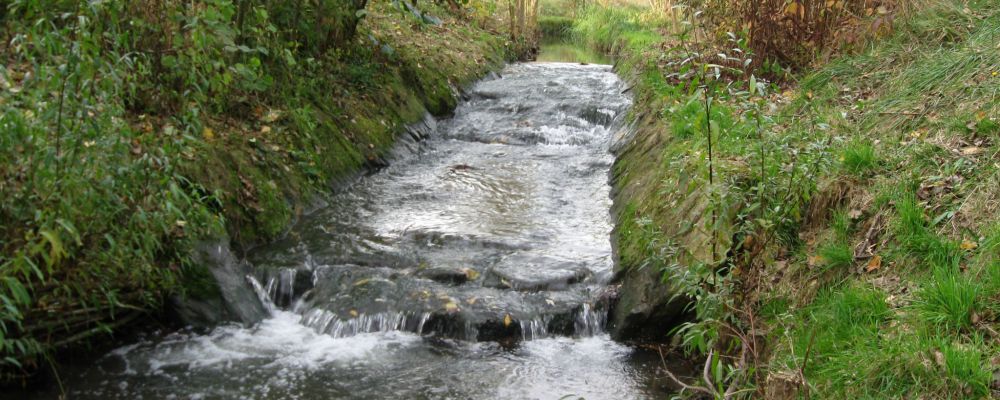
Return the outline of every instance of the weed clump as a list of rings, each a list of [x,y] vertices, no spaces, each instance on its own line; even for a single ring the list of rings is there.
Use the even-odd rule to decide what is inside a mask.
[[[917,294],[915,306],[920,317],[934,326],[957,332],[963,331],[967,332],[971,330],[976,313],[981,309],[980,299],[981,289],[979,283],[970,277],[950,268],[938,267],[933,272]]]
[[[856,141],[848,144],[844,150],[841,158],[841,162],[846,171],[854,175],[863,175],[876,167],[877,161],[874,147],[869,143],[861,141]]]

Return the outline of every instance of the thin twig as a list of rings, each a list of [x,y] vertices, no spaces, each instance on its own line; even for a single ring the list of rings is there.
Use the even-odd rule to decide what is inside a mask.
[[[717,393],[717,392],[712,381],[710,372],[711,370],[711,366],[713,363],[714,349],[710,349],[703,371],[703,378],[705,382],[709,389],[713,393]]]
[[[661,347],[657,348],[661,359],[661,363],[663,364],[665,374],[675,383],[680,386],[684,389],[704,393],[710,395],[714,395],[714,393],[708,389],[700,386],[695,386],[689,385],[685,383],[676,377],[669,369],[665,360]]]

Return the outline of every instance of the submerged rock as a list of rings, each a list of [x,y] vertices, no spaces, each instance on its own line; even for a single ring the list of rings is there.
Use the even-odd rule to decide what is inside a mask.
[[[611,315],[611,333],[613,338],[617,340],[646,339],[661,340],[665,339],[671,328],[684,318],[685,307],[688,303],[687,298],[675,298],[673,290],[661,282],[661,273],[652,267],[643,269],[628,269],[616,280],[620,282],[618,297],[614,300]]]

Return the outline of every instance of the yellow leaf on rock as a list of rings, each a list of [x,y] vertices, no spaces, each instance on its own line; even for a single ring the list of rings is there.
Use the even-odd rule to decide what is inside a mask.
[[[359,316],[359,313],[355,310],[351,309],[349,312],[350,315],[355,318]]]
[[[511,318],[510,314],[506,314],[503,321],[504,325],[504,327],[508,327],[510,326],[512,322],[512,316]]]
[[[455,312],[459,311],[459,307],[456,303],[452,302],[449,302],[444,305],[446,311],[451,312]]]

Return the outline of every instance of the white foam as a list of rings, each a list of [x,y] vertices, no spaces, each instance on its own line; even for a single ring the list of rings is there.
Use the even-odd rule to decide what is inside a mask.
[[[419,341],[419,336],[402,332],[391,332],[363,334],[345,338],[337,338],[317,333],[312,329],[299,323],[300,316],[290,312],[276,311],[273,317],[262,322],[255,328],[248,329],[237,326],[226,326],[218,328],[206,335],[186,334],[173,334],[158,344],[142,346],[127,346],[115,351],[110,355],[123,357],[131,373],[154,375],[160,374],[172,367],[181,367],[188,370],[232,368],[234,364],[243,361],[257,361],[269,367],[301,369],[312,369],[336,362],[347,362],[357,359],[367,358],[387,347]]]

